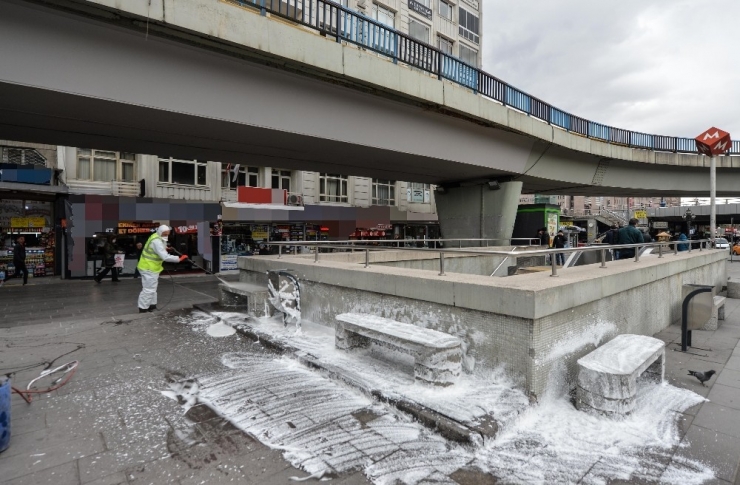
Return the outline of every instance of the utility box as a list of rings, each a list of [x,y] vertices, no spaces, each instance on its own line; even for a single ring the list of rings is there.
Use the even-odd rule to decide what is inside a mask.
[[[714,289],[710,292],[705,292],[695,295],[689,302],[687,316],[687,330],[702,330],[712,317],[713,301],[715,291]],[[683,284],[682,289],[682,303],[686,296],[690,293],[698,288],[708,286],[706,285]]]

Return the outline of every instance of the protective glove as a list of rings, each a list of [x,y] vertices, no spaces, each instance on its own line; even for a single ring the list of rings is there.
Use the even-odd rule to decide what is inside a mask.
[[[181,255],[179,261],[182,262],[188,259],[188,256],[186,255]]]

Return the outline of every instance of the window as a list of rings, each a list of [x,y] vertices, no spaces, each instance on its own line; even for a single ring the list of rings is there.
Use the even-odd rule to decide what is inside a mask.
[[[198,161],[186,161],[170,159],[160,159],[159,164],[159,182],[186,185],[207,185],[207,163]]]
[[[395,193],[396,183],[395,181],[377,179],[373,179],[372,194],[372,203],[375,205],[390,205],[392,206],[396,204],[396,197]]]
[[[409,33],[410,37],[425,43],[429,43],[429,27],[423,23],[410,19],[409,22]]]
[[[477,51],[466,46],[460,43],[459,45],[460,55],[460,59],[468,64],[472,66],[477,67],[478,57],[478,53]]]
[[[373,18],[379,22],[389,27],[394,28],[395,26],[395,13],[389,10],[378,5],[373,5]]]
[[[335,174],[328,174],[322,173],[320,176],[320,196],[319,200],[323,202],[348,202],[348,180],[346,176]]]
[[[77,178],[80,180],[88,180],[100,182],[122,181],[127,182],[135,182],[135,154],[87,149],[78,149]]]
[[[283,189],[290,193],[291,171],[273,169],[272,172],[272,185],[271,185],[273,189]]]
[[[433,0],[416,0],[416,2],[426,7],[430,8],[431,6],[431,1]]]
[[[46,166],[46,158],[35,149],[25,148],[0,147],[0,162],[21,165],[36,165],[44,167]]]
[[[453,20],[453,6],[443,0],[439,0],[439,15],[442,17],[451,21]]]
[[[258,167],[249,167],[238,164],[221,164],[222,168],[221,173],[222,171],[222,188],[227,189],[236,189],[236,187],[241,186],[258,187],[259,171]]]
[[[474,14],[466,10],[462,7],[459,7],[459,35],[477,44],[479,43],[479,18]]]
[[[441,52],[448,55],[452,55],[453,47],[453,42],[446,39],[438,35],[437,40],[437,46]]]

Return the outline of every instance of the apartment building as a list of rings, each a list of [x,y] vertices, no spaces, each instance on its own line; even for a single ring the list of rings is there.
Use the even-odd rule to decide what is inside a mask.
[[[588,196],[567,196],[559,195],[553,196],[534,194],[528,194],[520,196],[520,204],[539,204],[544,203],[558,205],[563,215],[574,216],[582,216],[597,215],[603,210],[621,213],[628,219],[635,210],[642,210],[650,208],[667,207],[676,207],[681,205],[681,197],[620,197]]]
[[[475,67],[481,67],[482,33],[482,3],[477,0],[334,0],[339,4],[363,14],[377,21],[439,49],[444,53],[457,57]]]

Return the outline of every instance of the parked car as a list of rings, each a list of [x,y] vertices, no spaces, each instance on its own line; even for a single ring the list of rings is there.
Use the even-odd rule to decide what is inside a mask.
[[[727,239],[723,238],[715,238],[714,243],[714,247],[717,249],[729,249],[730,245]]]

